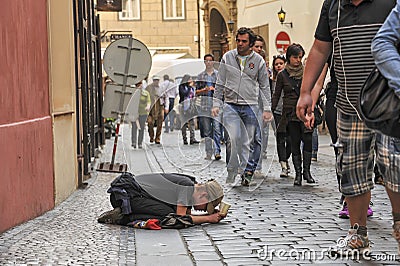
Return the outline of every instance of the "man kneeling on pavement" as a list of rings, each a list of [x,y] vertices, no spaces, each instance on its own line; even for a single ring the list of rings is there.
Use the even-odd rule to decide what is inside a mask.
[[[211,223],[217,223],[226,216],[214,208],[220,204],[224,195],[221,185],[216,180],[210,180],[205,183],[197,183],[194,177],[188,175],[175,173],[154,173],[135,176],[130,173],[126,172],[117,177],[112,183],[107,192],[111,193],[110,198],[111,204],[114,209],[100,215],[98,222],[103,223],[125,225],[132,225],[133,222],[140,221],[145,221],[152,219],[162,220],[173,212],[178,217],[186,216],[192,224]],[[191,215],[192,206],[196,210],[202,210],[208,213],[204,215]]]

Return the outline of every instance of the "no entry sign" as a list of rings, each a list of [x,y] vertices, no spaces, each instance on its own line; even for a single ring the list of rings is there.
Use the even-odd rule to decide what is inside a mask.
[[[291,41],[289,35],[285,32],[282,31],[277,34],[275,42],[276,46],[278,52],[282,53],[286,53],[286,51],[288,47],[291,43]]]

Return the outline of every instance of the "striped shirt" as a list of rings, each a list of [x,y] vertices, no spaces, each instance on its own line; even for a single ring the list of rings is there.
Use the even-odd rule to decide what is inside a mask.
[[[338,109],[347,114],[356,114],[357,101],[361,87],[374,66],[374,60],[371,51],[371,41],[396,3],[396,0],[365,0],[357,6],[353,5],[350,0],[325,0],[322,9],[318,25],[315,34],[315,38],[322,41],[333,42],[333,49],[334,67],[339,86],[336,101],[336,105]],[[340,12],[337,11],[340,2]]]

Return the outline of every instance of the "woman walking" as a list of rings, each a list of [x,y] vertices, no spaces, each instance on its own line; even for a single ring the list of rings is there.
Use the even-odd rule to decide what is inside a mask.
[[[276,107],[273,112],[275,124],[277,129],[281,129],[276,131],[276,135],[277,151],[279,160],[281,167],[281,172],[280,177],[288,177],[289,169],[289,165],[288,160],[291,154],[291,144],[290,137],[288,133],[287,127],[283,128],[284,127],[278,128],[282,116],[283,104],[283,98],[281,94]],[[273,73],[272,80],[271,84],[272,94],[274,93],[277,79],[278,73],[284,70],[286,60],[284,55],[278,55],[273,57],[272,67]]]
[[[312,177],[310,171],[312,152],[312,130],[306,128],[303,122],[298,119],[296,115],[296,107],[300,92],[300,88],[303,76],[303,72],[304,68],[302,63],[302,59],[305,53],[303,47],[299,44],[293,44],[288,47],[286,54],[286,64],[285,69],[278,74],[274,93],[272,99],[272,111],[275,111],[279,101],[282,92],[283,90],[283,105],[282,116],[278,128],[278,132],[284,132],[288,129],[291,141],[292,158],[296,174],[294,184],[296,186],[302,186],[302,179],[306,180],[309,183],[315,183],[315,181]],[[301,153],[301,142],[303,142],[303,150]]]
[[[190,144],[197,144],[200,142],[195,139],[195,133],[194,128],[195,128],[193,119],[196,114],[194,112],[195,108],[196,108],[194,104],[195,88],[194,82],[190,75],[186,74],[182,79],[181,83],[179,86],[179,98],[180,96],[179,102],[181,107],[180,111],[182,124],[183,124],[181,129],[182,133],[183,141],[184,145],[188,145],[186,128],[188,128],[190,133]]]

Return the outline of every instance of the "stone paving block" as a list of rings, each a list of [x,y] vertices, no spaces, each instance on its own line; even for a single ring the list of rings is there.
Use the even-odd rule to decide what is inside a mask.
[[[293,166],[290,162],[292,171],[290,179],[279,178],[280,167],[276,157],[263,164],[263,170],[269,171],[267,179],[256,179],[257,186],[246,188],[240,186],[234,187],[225,184],[226,171],[224,161],[205,161],[201,159],[204,155],[204,144],[183,146],[181,136],[176,132],[162,135],[162,145],[149,145],[147,133],[145,137],[145,149],[139,151],[130,148],[130,127],[125,123],[122,127],[122,145],[118,145],[117,162],[128,162],[131,172],[137,174],[150,171],[157,172],[178,172],[196,175],[200,181],[208,180],[211,176],[220,181],[226,194],[225,200],[232,204],[228,217],[219,224],[208,224],[180,230],[163,230],[155,232],[118,226],[98,224],[95,218],[101,213],[110,209],[109,196],[106,192],[110,183],[117,175],[108,173],[93,173],[86,189],[76,191],[71,197],[51,211],[39,217],[14,228],[0,235],[0,265],[25,265],[29,262],[41,265],[164,265],[169,262],[173,265],[308,265],[311,261],[295,260],[263,260],[259,258],[257,252],[266,245],[269,249],[313,249],[322,250],[334,244],[337,238],[346,234],[350,222],[336,217],[340,208],[334,164],[333,150],[327,145],[330,141],[328,136],[320,136],[320,147],[326,144],[328,153],[324,155],[322,147],[318,162],[311,165],[311,170],[318,183],[314,186],[305,185],[299,188],[293,186]],[[372,192],[374,216],[368,219],[369,234],[376,254],[394,254],[397,247],[391,236],[391,224],[390,207],[384,188],[378,186]],[[360,262],[344,261],[336,261],[326,258],[314,264],[343,265],[360,265]],[[112,142],[107,140],[102,160],[108,161],[111,156]],[[372,265],[393,265],[397,263],[376,261]],[[223,147],[223,159],[226,152]]]

